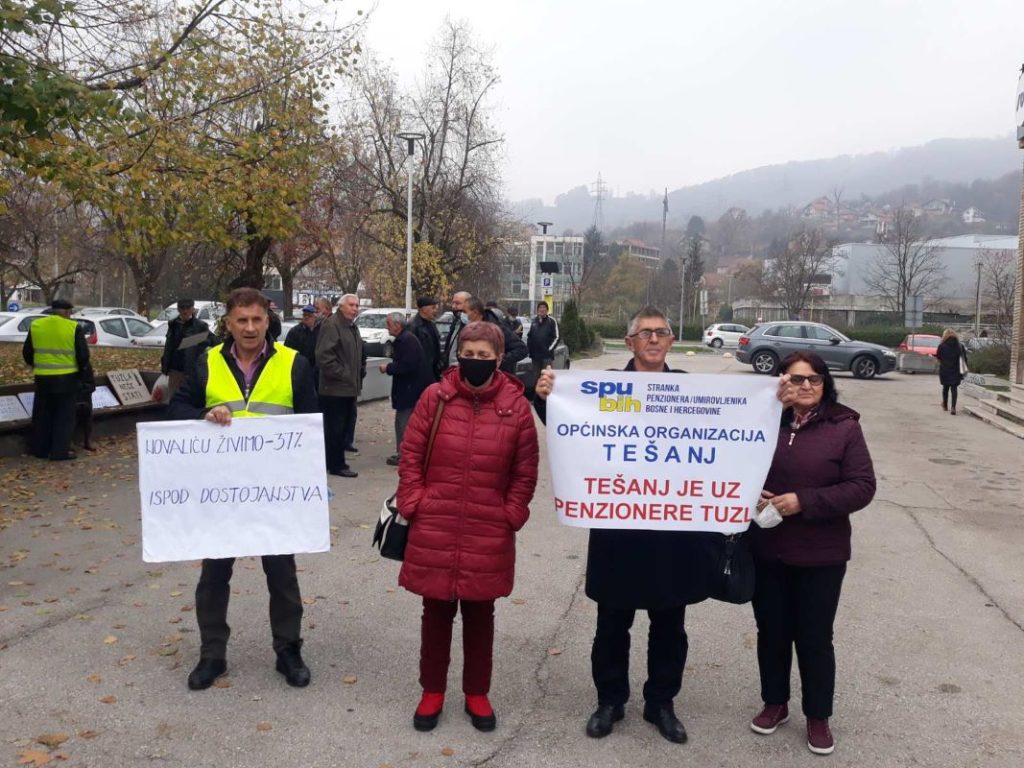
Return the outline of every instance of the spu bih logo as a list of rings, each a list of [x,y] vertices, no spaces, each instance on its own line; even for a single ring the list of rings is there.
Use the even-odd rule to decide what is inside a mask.
[[[642,405],[640,400],[632,396],[633,390],[633,384],[607,381],[583,381],[580,386],[580,391],[587,395],[597,395],[599,404],[599,410],[603,412],[621,412],[626,413],[630,412],[641,413]]]

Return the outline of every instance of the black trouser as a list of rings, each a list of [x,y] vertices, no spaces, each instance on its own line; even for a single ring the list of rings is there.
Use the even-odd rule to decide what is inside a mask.
[[[230,630],[227,620],[227,615],[234,558],[203,560],[200,579],[196,589],[196,615],[201,637],[201,658],[224,659]],[[303,609],[297,577],[294,555],[268,555],[261,558],[270,596],[269,609],[274,651],[278,652],[289,647],[301,648],[301,621]]]
[[[325,448],[326,466],[328,471],[335,471],[347,469],[348,465],[345,458],[345,436],[351,422],[355,417],[356,397],[342,397],[330,396],[321,394],[319,398],[323,417],[325,440]]]
[[[942,400],[944,408],[948,404],[950,392],[952,397],[952,407],[955,409],[957,402],[958,385],[943,385],[942,394]]]
[[[31,449],[34,456],[41,458],[62,459],[68,456],[75,420],[76,393],[75,388],[68,392],[54,391],[46,384],[40,384],[38,376],[32,411]]]
[[[792,653],[795,644],[801,681],[803,714],[808,718],[826,719],[832,716],[836,668],[833,644],[833,627],[846,568],[845,564],[814,567],[801,567],[755,561],[756,579],[753,608],[758,629],[757,648],[762,698],[765,704],[781,704],[789,702]]]
[[[645,701],[651,704],[669,704],[680,691],[688,647],[688,640],[685,628],[685,605],[666,609],[648,611],[650,622],[647,661],[648,672],[643,691]],[[635,609],[613,608],[599,603],[596,632],[591,655],[593,679],[598,692],[598,703],[604,705],[623,705],[630,697],[629,678],[630,629],[635,618]]]
[[[545,368],[553,363],[553,356],[547,355],[547,354],[541,357],[531,357],[531,361],[533,370],[538,376],[543,370]]]

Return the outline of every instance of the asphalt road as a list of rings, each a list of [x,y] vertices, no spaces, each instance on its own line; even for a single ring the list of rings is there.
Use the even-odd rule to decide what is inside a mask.
[[[756,736],[746,725],[759,706],[751,608],[704,602],[687,610],[691,652],[677,709],[691,733],[688,745],[670,745],[640,718],[647,619],[639,615],[634,629],[633,700],[610,738],[587,739],[582,728],[595,703],[588,662],[596,609],[582,593],[587,534],[556,523],[545,463],[530,522],[519,536],[517,585],[511,599],[499,601],[492,698],[500,723],[491,735],[473,731],[459,699],[460,642],[454,642],[449,704],[438,728],[428,735],[413,731],[410,718],[419,696],[417,677],[419,600],[397,587],[397,564],[379,559],[370,547],[372,524],[396,473],[383,462],[392,451],[392,412],[385,401],[360,407],[355,481],[331,477],[334,544],[331,554],[299,557],[306,609],[304,654],[314,674],[309,689],[290,689],[273,668],[263,577],[257,560],[240,561],[233,582],[229,671],[224,687],[189,693],[184,681],[199,652],[191,598],[199,571],[193,562],[152,566],[141,562],[133,438],[105,441],[101,453],[67,465],[0,459],[0,765],[133,766],[662,766],[1019,766],[1024,764],[1024,591],[1021,442],[978,421],[941,412],[935,378],[892,374],[869,382],[840,376],[841,399],[860,411],[880,481],[876,501],[854,517],[854,551],[836,625],[838,673],[834,756],[818,758],[807,751],[797,698],[793,720],[771,737]],[[669,362],[697,372],[754,374],[728,358],[678,355]],[[626,354],[616,353],[581,364],[596,369],[623,365]]]

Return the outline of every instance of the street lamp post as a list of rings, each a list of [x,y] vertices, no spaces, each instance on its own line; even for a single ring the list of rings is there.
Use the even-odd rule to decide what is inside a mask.
[[[536,302],[536,277],[537,261],[531,247],[529,273],[529,294],[530,312],[534,310]],[[542,248],[542,261],[546,261],[547,229],[553,222],[541,221],[536,224],[541,227],[543,235]]]
[[[413,160],[415,149],[415,142],[424,138],[424,134],[416,132],[405,132],[398,134],[398,138],[405,140],[407,144],[408,180],[407,203],[407,238],[405,300],[405,308],[407,313],[411,312],[412,306],[412,214],[413,182]]]
[[[687,259],[686,257],[680,257],[680,264],[681,285],[680,304],[679,332],[678,337],[682,342],[685,314],[685,274]]]

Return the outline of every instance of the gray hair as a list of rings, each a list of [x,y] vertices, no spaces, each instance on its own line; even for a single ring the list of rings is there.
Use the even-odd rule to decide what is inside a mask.
[[[627,327],[627,335],[631,335],[635,333],[640,321],[644,319],[654,318],[663,320],[668,328],[671,330],[671,324],[664,312],[656,307],[652,306],[646,306],[638,311],[631,317]]]
[[[458,291],[453,294],[453,299],[460,297],[460,296],[466,299],[472,298],[472,294],[467,291]]]
[[[386,317],[386,321],[389,321],[399,325],[404,325],[406,321],[404,312],[395,311],[387,314]]]
[[[346,300],[350,298],[354,298],[358,304],[359,300],[357,294],[351,293],[346,293],[339,298],[336,306],[340,307]]]

